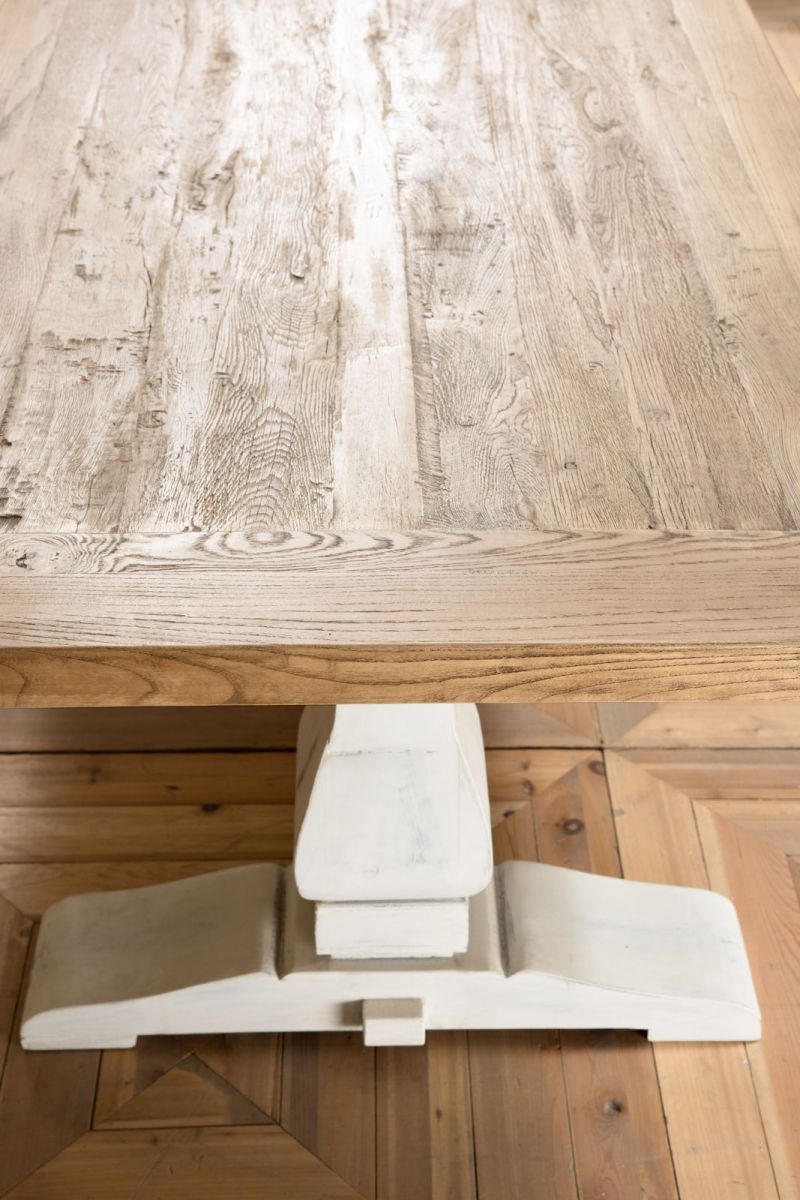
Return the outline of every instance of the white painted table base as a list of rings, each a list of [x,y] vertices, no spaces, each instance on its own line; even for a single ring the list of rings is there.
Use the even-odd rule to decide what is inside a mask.
[[[373,945],[378,957],[339,959],[317,953],[314,884],[318,876],[308,855],[301,897],[293,873],[273,864],[251,865],[148,888],[72,897],[52,906],[43,920],[23,1016],[21,1039],[27,1049],[81,1049],[132,1046],[141,1035],[194,1033],[363,1030],[367,1045],[420,1044],[426,1029],[559,1028],[629,1028],[645,1030],[651,1040],[753,1040],[760,1036],[760,1017],[738,920],[730,901],[712,892],[626,881],[528,862],[507,862],[469,899],[467,950],[450,956],[431,957],[437,946],[463,937],[459,901],[430,895],[438,874],[424,865],[443,852],[440,842],[407,838],[423,888],[417,897],[381,897],[380,883],[364,872],[367,900],[345,890],[322,906],[362,910],[366,920],[332,925],[335,936],[360,937],[360,953],[369,953],[381,907],[409,910],[390,917],[403,955],[415,933],[414,909],[442,904],[438,933],[421,948],[426,957],[385,957],[391,942]],[[434,764],[438,788],[450,770],[455,792],[443,799],[455,814],[468,805],[471,829],[482,829],[485,781],[475,774],[475,727],[470,713],[458,713],[450,726],[462,748]],[[298,746],[298,771],[306,809],[324,821],[327,791],[313,792],[307,772],[318,773],[328,751],[318,741],[319,722],[313,718],[314,737]],[[402,823],[404,809],[395,806],[393,754],[398,753],[402,780],[422,778],[397,737],[380,773],[385,796],[352,795],[353,806],[379,802]],[[460,887],[462,862],[472,880],[481,876],[481,856],[474,845],[466,856],[460,853],[439,872]],[[337,875],[329,872],[324,887],[336,891]],[[388,841],[376,852],[388,856],[395,849]],[[336,763],[335,772],[349,772],[352,763]]]
[[[759,1015],[735,911],[727,899],[706,891],[626,882],[538,864],[509,863],[496,869],[496,884],[471,900],[469,949],[453,959],[338,961],[315,954],[312,904],[298,896],[291,873],[273,864],[248,866],[148,888],[68,898],[51,908],[44,922],[25,1010],[21,1039],[28,1049],[131,1047],[139,1035],[246,1031],[361,1030],[365,1000],[420,1000],[425,1029],[552,1028],[630,1028],[646,1030],[651,1040],[739,1040],[759,1037]]]

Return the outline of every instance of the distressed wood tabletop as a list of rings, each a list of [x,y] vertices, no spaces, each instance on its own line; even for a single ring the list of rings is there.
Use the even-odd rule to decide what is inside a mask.
[[[800,696],[800,272],[800,108],[743,0],[26,0],[0,0],[0,698],[4,705],[307,702],[317,700],[607,698]]]

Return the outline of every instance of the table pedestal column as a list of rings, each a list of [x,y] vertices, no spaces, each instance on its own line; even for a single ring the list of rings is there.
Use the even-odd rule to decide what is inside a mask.
[[[44,916],[23,1017],[22,1042],[29,1049],[131,1047],[141,1034],[363,1029],[367,1045],[422,1043],[426,1029],[551,1028],[632,1028],[646,1030],[651,1040],[750,1040],[759,1037],[760,1019],[738,920],[730,901],[712,892],[607,878],[535,863],[511,862],[492,870],[488,795],[478,713],[471,704],[309,708],[302,720],[298,745],[296,857],[293,871],[269,863],[241,867],[154,887],[73,897],[54,905]]]

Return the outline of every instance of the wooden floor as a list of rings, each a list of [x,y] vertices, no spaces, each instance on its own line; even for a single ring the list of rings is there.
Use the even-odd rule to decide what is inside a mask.
[[[21,1052],[12,1026],[38,917],[48,903],[71,892],[164,880],[258,858],[287,859],[290,847],[295,710],[6,711],[0,715],[0,1064],[5,1059],[0,1096],[0,1192],[21,1200],[132,1200],[375,1197],[385,1200],[521,1200],[529,1198],[760,1200],[800,1197],[800,705],[495,706],[484,711],[497,858],[528,858],[637,879],[713,887],[731,896],[739,907],[764,1015],[764,1039],[757,1045],[652,1046],[638,1033],[430,1034],[425,1049],[364,1050],[357,1035],[146,1038],[132,1051],[33,1054]]]
[[[775,55],[796,92],[800,93],[800,0],[750,0],[753,6]]]

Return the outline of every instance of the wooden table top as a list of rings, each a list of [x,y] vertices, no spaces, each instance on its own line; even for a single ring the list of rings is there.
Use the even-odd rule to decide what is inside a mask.
[[[0,520],[0,697],[5,704],[289,702],[321,700],[739,697],[800,695],[800,167],[800,108],[743,0],[401,0],[273,0],[269,3],[153,0],[6,0],[0,14]]]

